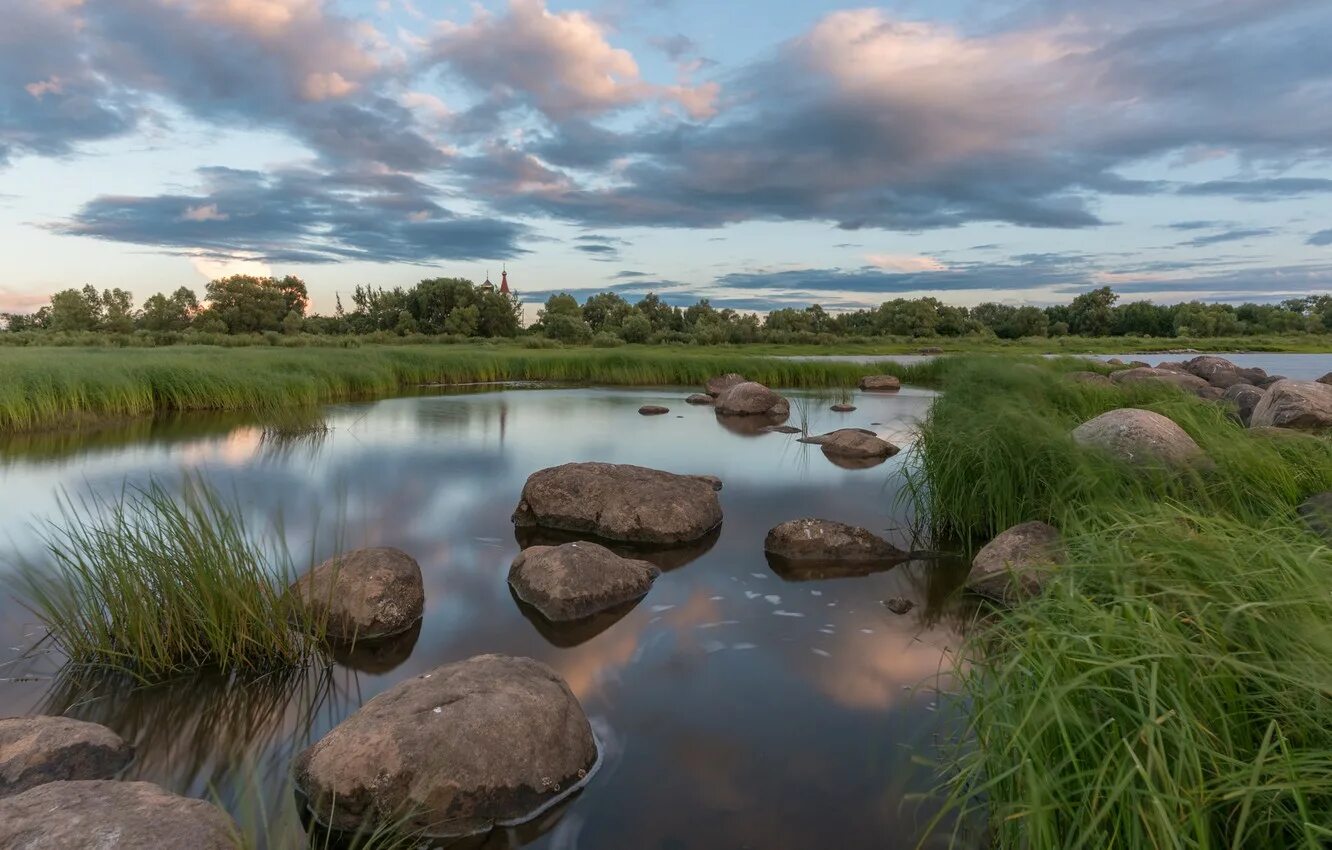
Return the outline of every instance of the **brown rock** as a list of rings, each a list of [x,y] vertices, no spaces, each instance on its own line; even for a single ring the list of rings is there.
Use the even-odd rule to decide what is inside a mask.
[[[1194,390],[1195,395],[1201,398],[1214,401],[1224,399],[1227,390],[1218,385],[1207,385]]]
[[[822,561],[896,562],[906,559],[907,555],[886,541],[866,529],[831,520],[811,518],[802,518],[782,523],[769,531],[765,539],[764,550],[768,555],[795,561]]]
[[[771,433],[794,434],[801,433],[801,429],[797,427],[788,425],[763,425],[759,431]]]
[[[1131,463],[1158,463],[1175,464],[1188,462],[1203,457],[1202,449],[1186,432],[1170,419],[1155,412],[1132,408],[1122,408],[1109,411],[1077,426],[1072,433],[1074,440],[1081,445],[1101,449],[1122,460]]]
[[[211,803],[172,794],[152,783],[100,780],[50,782],[0,801],[0,847],[27,850],[109,850],[113,848],[156,850],[232,850],[239,846],[239,835],[231,818]]]
[[[859,389],[867,391],[896,391],[901,389],[901,383],[898,377],[890,375],[872,375],[862,377],[859,382]]]
[[[597,747],[585,713],[563,679],[547,666],[529,658],[484,655],[447,665],[405,681],[376,696],[296,758],[293,774],[314,816],[327,825],[347,832],[389,825],[430,836],[448,836],[487,830],[497,824],[515,824],[531,818],[578,788],[598,763]]]
[[[653,416],[666,414],[670,412],[669,408],[656,405],[644,405],[639,408],[638,413],[645,416]]]
[[[749,380],[743,376],[736,373],[728,373],[708,379],[705,385],[705,392],[710,396],[714,398],[718,396],[724,391],[738,384],[745,383]]]
[[[1113,386],[1113,383],[1108,376],[1099,373],[1088,371],[1076,371],[1067,373],[1066,377],[1075,382],[1092,384],[1100,386]]]
[[[831,405],[830,410],[833,412],[843,413],[852,412],[858,409],[854,405],[842,403]]]
[[[891,612],[897,615],[904,615],[910,612],[914,607],[914,602],[904,597],[891,597],[885,600],[881,600],[881,604]]]
[[[1190,373],[1184,362],[1176,361],[1164,361],[1156,365],[1157,369],[1180,372]]]
[[[1320,382],[1283,379],[1273,384],[1254,408],[1250,425],[1314,430],[1332,427],[1332,386]]]
[[[133,749],[111,730],[101,725],[58,716],[26,716],[0,719],[0,797],[16,794],[42,784],[62,780],[96,780],[113,778],[132,760]]]
[[[1332,385],[1332,371],[1315,380],[1316,382],[1324,384]]]
[[[624,558],[596,543],[581,541],[555,546],[536,546],[521,551],[511,565],[508,581],[518,598],[537,609],[548,619],[555,621],[575,620],[644,596],[662,571],[647,561]]]
[[[714,398],[710,395],[702,393],[696,393],[690,395],[685,399],[686,403],[693,405],[710,405],[714,404]]]
[[[1039,595],[1055,572],[1055,568],[1064,560],[1062,538],[1057,530],[1044,522],[1032,521],[1013,526],[993,539],[976,554],[965,585],[967,590],[1009,604]]]
[[[421,617],[425,606],[421,569],[415,560],[400,550],[390,547],[375,547],[354,550],[331,558],[301,577],[292,587],[317,614],[327,616],[329,636],[336,640],[373,639],[409,630]]]
[[[701,538],[721,523],[723,513],[715,490],[718,479],[676,474],[632,465],[600,463],[572,463],[540,470],[528,478],[512,520],[520,526],[537,526],[591,534],[612,540],[656,544],[677,544]]]
[[[1138,381],[1158,381],[1171,384],[1187,390],[1194,390],[1207,385],[1206,381],[1191,374],[1162,369],[1137,367],[1117,371],[1111,374],[1110,378],[1115,384],[1120,384]]]
[[[1226,390],[1224,398],[1235,405],[1235,415],[1242,424],[1249,425],[1253,410],[1264,395],[1265,391],[1254,386],[1246,384],[1238,384]]]
[[[1192,374],[1216,386],[1215,379],[1234,375],[1237,368],[1235,364],[1224,358],[1208,355],[1203,355],[1190,359],[1184,363],[1185,368]]]
[[[716,409],[719,414],[728,415],[779,417],[783,418],[789,415],[789,401],[779,394],[761,384],[753,382],[745,382],[736,384],[722,391],[716,398]]]
[[[864,429],[840,429],[823,435],[801,438],[799,442],[820,445],[826,454],[858,458],[885,458],[896,454],[901,450],[891,443]]]

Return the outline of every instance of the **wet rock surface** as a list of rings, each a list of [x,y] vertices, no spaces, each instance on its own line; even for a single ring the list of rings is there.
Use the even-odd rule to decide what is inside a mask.
[[[646,561],[624,558],[607,548],[587,540],[555,546],[536,546],[523,551],[514,559],[507,579],[518,599],[535,608],[551,621],[566,621],[579,619],[645,596],[661,572],[656,566]]]
[[[1133,408],[1121,408],[1104,413],[1076,427],[1072,432],[1073,439],[1080,445],[1102,450],[1125,462],[1136,464],[1181,464],[1203,458],[1203,451],[1187,433],[1169,418],[1152,411]]]
[[[1064,558],[1062,539],[1057,529],[1044,522],[1032,521],[1014,526],[999,534],[976,554],[965,585],[968,591],[1008,604],[1012,604],[1040,594]]]
[[[802,518],[784,522],[770,530],[765,538],[764,549],[768,555],[795,561],[824,561],[896,562],[907,559],[907,555],[887,541],[866,529],[837,521],[815,518]]]
[[[112,778],[128,765],[133,756],[132,748],[113,731],[101,725],[59,716],[26,716],[0,719],[0,797],[16,794],[46,783],[63,780],[99,780]]]
[[[329,638],[342,641],[380,638],[408,630],[421,618],[424,608],[424,592],[420,567],[414,559],[401,550],[390,547],[375,547],[353,550],[333,557],[316,567],[291,586],[314,612],[327,617]]]
[[[440,667],[401,683],[376,696],[296,758],[294,777],[316,819],[337,830],[350,831],[391,823],[436,836],[458,835],[530,819],[571,792],[591,773],[598,761],[597,746],[585,713],[563,679],[547,666],[531,659],[497,655],[484,655]]]

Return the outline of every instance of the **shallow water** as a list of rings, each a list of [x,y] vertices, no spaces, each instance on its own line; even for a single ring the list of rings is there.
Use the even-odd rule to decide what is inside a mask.
[[[1242,367],[1259,367],[1271,374],[1301,380],[1314,380],[1332,371],[1332,354],[1245,352],[1207,352],[1227,359]],[[917,364],[935,359],[935,355],[810,355],[790,357],[799,360],[828,360],[842,362],[867,363],[891,361],[905,365]],[[1072,355],[1104,360],[1116,357],[1125,361],[1140,360],[1155,365],[1163,360],[1176,361],[1190,359],[1198,354],[1140,353],[1126,354],[1098,354]]]
[[[85,438],[37,435],[0,441],[0,530],[16,551],[34,554],[33,520],[55,517],[57,491],[114,493],[126,484],[196,472],[242,502],[258,526],[280,518],[291,549],[302,561],[325,558],[342,545],[394,545],[418,558],[425,574],[426,612],[418,633],[324,671],[239,685],[206,677],[145,691],[124,683],[51,676],[57,658],[7,666],[11,680],[0,683],[0,713],[61,712],[106,723],[137,745],[131,774],[184,793],[219,798],[249,829],[270,834],[270,847],[295,846],[301,834],[287,776],[292,756],[380,690],[439,665],[489,651],[532,656],[560,671],[582,703],[605,749],[605,765],[582,794],[538,822],[492,835],[483,846],[594,850],[633,848],[885,848],[914,846],[935,805],[914,799],[936,779],[926,762],[957,727],[935,703],[962,613],[948,597],[962,577],[956,564],[917,561],[867,576],[779,575],[761,553],[765,532],[782,520],[813,515],[864,525],[909,548],[909,516],[898,498],[905,453],[869,469],[844,469],[790,435],[737,433],[721,426],[710,408],[684,405],[685,389],[486,389],[326,407],[327,435],[274,442],[245,417],[193,417],[134,423]],[[573,632],[554,629],[516,604],[504,579],[518,546],[509,517],[528,473],[575,459],[626,462],[723,478],[721,533],[677,557],[646,598],[616,620]],[[828,412],[834,398],[795,394],[791,422],[817,433],[837,427],[870,427],[905,446],[931,395],[911,387],[893,395],[853,394],[854,414]],[[0,633],[11,656],[30,646],[41,631],[14,600],[0,606]],[[907,596],[917,607],[905,616],[892,615],[879,602],[891,596]],[[671,414],[646,419],[635,412],[645,402],[669,405]]]

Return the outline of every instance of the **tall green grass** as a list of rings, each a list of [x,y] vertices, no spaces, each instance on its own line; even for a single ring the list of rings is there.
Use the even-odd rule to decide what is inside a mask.
[[[1065,532],[1069,561],[1047,593],[1010,611],[979,619],[967,633],[958,676],[969,729],[945,775],[952,808],[984,813],[998,848],[1316,848],[1332,838],[1332,550],[1297,522],[1292,506],[1309,493],[1332,487],[1332,446],[1325,437],[1256,435],[1231,422],[1222,408],[1164,386],[1100,387],[1069,382],[1058,376],[1067,364],[1016,365],[978,359],[961,361],[950,371],[916,450],[924,477],[913,481],[916,496],[932,514],[936,532],[980,542],[1013,522],[1048,520]],[[1130,470],[1073,444],[1067,432],[1080,421],[1121,405],[1150,408],[1174,419],[1210,453],[1214,466],[1171,473]]]
[[[616,385],[698,385],[715,374],[734,371],[775,387],[850,387],[876,367],[839,362],[801,361],[727,353],[666,349],[600,350],[525,350],[496,348],[369,346],[353,349],[217,348],[194,346],[170,349],[16,349],[0,357],[0,431],[68,427],[113,418],[196,410],[264,412],[340,400],[382,396],[420,385],[504,381],[540,381]],[[936,362],[908,366],[884,365],[907,381],[926,382],[938,375],[944,364]]]
[[[304,665],[321,646],[326,625],[286,589],[295,576],[291,560],[280,543],[266,544],[248,532],[237,505],[228,503],[200,481],[187,478],[179,494],[157,482],[123,491],[118,498],[63,496],[61,517],[40,528],[46,557],[20,563],[14,579],[20,600],[43,622],[61,651],[75,664],[115,669],[148,683],[204,668],[243,675]]]

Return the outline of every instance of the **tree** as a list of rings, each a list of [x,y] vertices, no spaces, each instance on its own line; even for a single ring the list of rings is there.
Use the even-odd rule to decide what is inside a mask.
[[[1147,301],[1137,301],[1116,306],[1112,312],[1112,319],[1110,333],[1114,335],[1169,336],[1173,329],[1173,319],[1170,309]]]
[[[476,304],[469,305],[455,307],[446,317],[443,328],[445,333],[461,336],[475,336],[479,327],[480,311]]]
[[[595,332],[619,327],[633,308],[624,298],[613,292],[595,294],[587,299],[582,308],[582,315],[584,319]]]
[[[653,331],[652,325],[648,318],[636,309],[633,309],[623,320],[620,326],[619,335],[628,343],[642,343],[647,342]]]
[[[102,298],[93,286],[84,286],[81,290],[75,289],[62,290],[52,295],[51,300],[48,327],[56,331],[91,331],[97,329],[101,322],[103,311]]]
[[[1108,287],[1102,287],[1075,297],[1069,307],[1069,323],[1073,333],[1088,336],[1106,336],[1110,331],[1113,319],[1112,308],[1119,297]]]
[[[149,297],[144,303],[139,319],[141,326],[148,330],[157,332],[180,331],[188,327],[199,306],[194,292],[186,287],[181,287],[169,296],[159,293]]]
[[[231,334],[280,330],[287,315],[294,312],[298,317],[303,316],[308,298],[305,285],[299,278],[288,276],[279,280],[271,277],[263,278],[246,275],[236,275],[208,282],[205,291],[206,317],[222,322]]]
[[[131,293],[125,290],[117,288],[109,290],[104,290],[101,297],[102,311],[102,318],[99,329],[115,333],[128,333],[134,330],[135,317]]]

